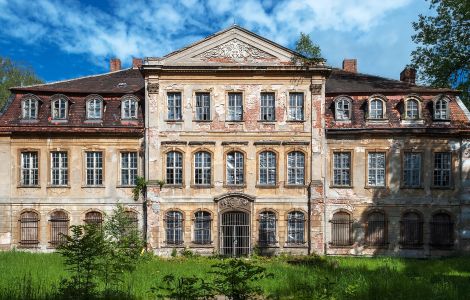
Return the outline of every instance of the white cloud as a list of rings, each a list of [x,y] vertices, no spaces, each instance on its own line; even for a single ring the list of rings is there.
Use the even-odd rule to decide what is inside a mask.
[[[409,46],[409,9],[411,0],[251,0],[241,1],[219,0],[157,0],[153,1],[137,0],[132,1],[122,0],[113,1],[108,11],[81,3],[75,0],[62,1],[56,0],[39,0],[35,1],[21,0],[0,0],[0,35],[18,38],[25,43],[48,43],[68,53],[87,55],[92,62],[102,62],[105,57],[117,56],[129,65],[131,57],[160,56],[184,46],[235,22],[268,38],[287,46],[292,45],[301,31],[311,34],[313,39],[319,43],[330,62],[337,63],[340,56],[368,56],[367,52],[374,43],[389,52],[386,46],[395,46],[406,40]],[[394,20],[407,20],[407,24],[394,25]],[[407,11],[407,19],[397,12]],[[411,11],[416,17],[418,12]],[[394,13],[395,19],[389,19]],[[399,62],[403,65],[408,62]]]

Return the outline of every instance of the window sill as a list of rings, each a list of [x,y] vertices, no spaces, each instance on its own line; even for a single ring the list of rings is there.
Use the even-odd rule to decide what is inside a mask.
[[[387,186],[373,186],[368,185],[364,186],[365,189],[380,190],[386,190],[387,188]]]
[[[87,119],[83,122],[86,124],[98,124],[103,122],[103,120],[101,119]]]
[[[304,241],[303,243],[289,243],[284,245],[284,248],[299,248],[306,249],[308,248],[307,244],[306,246]]]
[[[329,244],[329,248],[332,249],[348,249],[352,247],[354,245],[350,244],[352,245],[337,245]]]
[[[280,246],[276,244],[267,244],[269,245],[263,244],[257,244],[257,248],[258,247],[262,249],[267,249],[274,248],[272,249],[280,248]]]
[[[279,185],[275,184],[277,185],[270,185],[258,184],[254,187],[262,189],[274,189],[279,188]]]
[[[207,244],[202,244],[192,243],[187,247],[192,248],[214,248],[214,247],[213,243]]]
[[[103,185],[82,185],[82,188],[105,188],[105,186]]]
[[[408,189],[413,190],[424,189],[424,186],[401,186],[400,189]]]
[[[45,187],[49,189],[52,188],[58,188],[69,189],[72,187],[69,185],[49,185]]]
[[[422,119],[403,119],[402,121],[401,119],[401,124],[404,125],[422,125],[424,124],[424,120]]]
[[[135,185],[117,185],[116,188],[134,188],[137,186]]]
[[[276,124],[276,120],[258,120],[258,122],[266,124]]]
[[[335,120],[335,123],[338,124],[350,124],[352,123],[351,119],[346,119],[344,120]]]
[[[231,123],[238,124],[246,122],[243,120],[225,120],[225,122],[229,124]]]
[[[305,120],[286,120],[286,122],[291,123],[303,123],[307,121]]]
[[[68,119],[52,119],[51,118],[50,123],[68,123]]]
[[[241,189],[246,188],[246,184],[226,184],[222,186],[225,188],[232,189]]]
[[[287,184],[285,185],[284,186],[284,187],[290,189],[301,188],[305,188],[308,186],[304,184],[297,184],[299,185],[291,184]]]
[[[161,247],[164,248],[179,248],[183,249],[186,248],[184,244],[185,243],[179,244],[168,244],[164,243],[166,244]]]
[[[41,188],[41,186],[39,185],[18,185],[17,188]]]
[[[34,124],[39,123],[39,119],[20,119],[20,123],[27,124]]]
[[[330,188],[335,188],[346,189],[350,189],[354,187],[351,185],[346,186],[344,185],[330,185]]]
[[[191,188],[202,189],[206,189],[213,188],[214,186],[210,184],[211,185],[200,185],[194,184],[190,186]]]
[[[212,120],[194,120],[191,122],[202,123],[209,123],[214,121]]]
[[[386,123],[390,120],[387,118],[376,119],[372,118],[366,118],[367,123],[368,122],[379,123]]]
[[[452,186],[444,186],[446,187],[442,186],[444,187],[436,186],[431,186],[430,189],[435,190],[452,190],[455,188]]]
[[[179,119],[177,120],[164,120],[164,122],[171,123],[182,123],[184,122],[183,119]]]

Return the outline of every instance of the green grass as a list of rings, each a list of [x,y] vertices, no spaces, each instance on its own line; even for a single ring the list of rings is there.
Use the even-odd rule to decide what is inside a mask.
[[[290,257],[279,257],[277,258],[254,258],[252,261],[265,267],[272,277],[264,279],[260,282],[266,295],[273,299],[317,299],[324,297],[335,299],[461,299],[470,299],[470,258],[466,257],[426,260],[416,260],[395,258],[313,257],[294,258]],[[63,266],[61,257],[57,254],[38,254],[10,251],[12,252],[0,252],[0,299],[47,299],[52,295],[62,279],[68,275]],[[122,285],[122,289],[137,299],[152,299],[149,289],[161,283],[162,276],[169,274],[180,276],[196,275],[207,279],[211,278],[211,265],[218,261],[214,258],[179,258],[166,259],[155,257],[149,257],[141,262],[136,271],[126,278]]]

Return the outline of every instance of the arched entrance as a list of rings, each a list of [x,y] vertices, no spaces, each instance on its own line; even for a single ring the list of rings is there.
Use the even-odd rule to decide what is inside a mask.
[[[250,254],[250,217],[248,213],[240,211],[231,211],[222,213],[220,225],[220,253],[223,255],[236,257],[237,256],[244,256]]]

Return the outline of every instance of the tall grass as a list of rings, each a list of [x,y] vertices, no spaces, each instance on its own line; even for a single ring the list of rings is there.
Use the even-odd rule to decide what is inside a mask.
[[[466,257],[430,260],[415,260],[395,258],[356,258],[350,257],[328,258],[308,257],[301,258],[283,257],[275,258],[253,258],[254,262],[264,266],[273,276],[260,281],[267,297],[274,299],[317,299],[321,298],[348,299],[394,299],[470,299],[470,258]],[[57,254],[38,254],[10,251],[12,252],[0,252],[0,299],[51,299],[62,279],[68,275],[63,266],[61,257]],[[136,271],[124,278],[120,288],[132,299],[154,299],[149,292],[151,288],[159,284],[164,276],[168,274],[179,276],[196,275],[210,280],[213,275],[209,273],[213,264],[218,260],[214,258],[187,258],[181,257],[166,259],[149,256],[140,263]]]

